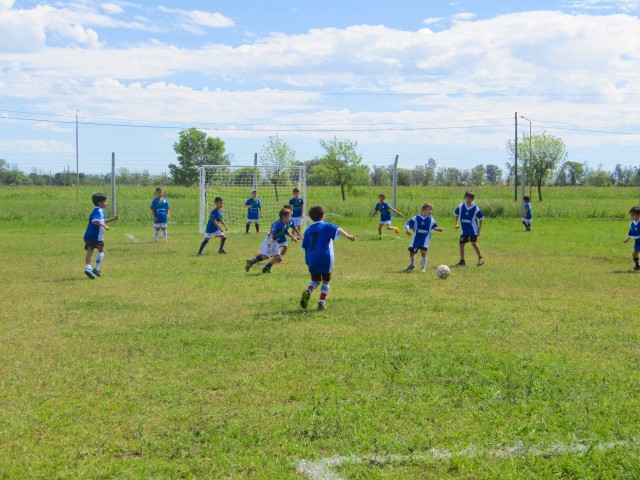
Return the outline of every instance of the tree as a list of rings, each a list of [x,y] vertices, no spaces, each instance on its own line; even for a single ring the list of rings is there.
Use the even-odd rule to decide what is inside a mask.
[[[391,178],[387,170],[383,167],[374,165],[371,170],[370,176],[371,178],[371,183],[375,186],[387,186],[391,184]]]
[[[277,136],[269,136],[267,143],[263,147],[259,157],[260,163],[264,168],[265,174],[267,178],[272,184],[274,188],[276,201],[279,201],[277,184],[282,184],[283,177],[286,175],[285,168],[290,166],[296,162],[296,153],[290,146]]]
[[[191,127],[190,129],[179,132],[179,139],[173,146],[174,150],[178,155],[178,161],[179,165],[173,164],[169,164],[169,168],[172,179],[175,184],[189,186],[198,182],[199,178],[199,167],[205,165],[230,165],[230,155],[225,154],[225,148],[224,141],[217,137],[208,137],[206,133]]]
[[[502,184],[503,180],[503,173],[501,169],[496,165],[488,164],[485,169],[486,173],[486,180],[492,185],[498,185]]]
[[[569,185],[574,186],[579,185],[582,183],[585,170],[585,166],[579,162],[565,161],[559,169],[557,183],[560,185]]]
[[[544,133],[543,134],[533,135],[530,142],[527,136],[523,142],[518,142],[518,158],[526,159],[527,165],[527,174],[538,189],[539,201],[542,201],[541,187],[548,175],[556,170],[559,164],[565,160],[568,154],[564,142],[558,137]],[[514,158],[515,149],[513,141],[509,140],[507,144],[507,152]],[[531,155],[529,155],[529,146],[531,143]]]
[[[345,190],[350,190],[357,185],[365,185],[369,183],[369,169],[366,165],[362,165],[362,156],[356,152],[357,143],[347,139],[339,140],[335,136],[332,141],[320,140],[320,145],[325,150],[325,154],[322,158],[322,164],[321,169],[330,183],[340,186],[343,201],[345,201]]]
[[[480,186],[484,183],[486,171],[484,165],[476,165],[471,171],[471,184],[476,186]]]
[[[435,183],[436,177],[436,173],[437,163],[435,159],[429,158],[425,167],[425,176],[424,180],[423,185],[427,186]]]

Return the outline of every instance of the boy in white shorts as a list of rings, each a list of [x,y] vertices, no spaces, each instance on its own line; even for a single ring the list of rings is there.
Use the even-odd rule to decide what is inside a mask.
[[[163,239],[165,243],[168,242],[168,236],[167,231],[168,221],[170,218],[170,208],[168,200],[164,197],[162,188],[158,187],[156,190],[156,196],[153,200],[150,207],[153,216],[154,224],[153,224],[155,231],[154,242],[158,242],[159,236],[159,230],[162,230],[163,234]]]
[[[222,197],[216,197],[214,201],[215,203],[215,208],[211,211],[209,220],[207,224],[203,241],[197,254],[199,256],[201,255],[203,250],[211,238],[216,237],[220,237],[220,244],[218,252],[220,254],[224,254],[228,253],[224,249],[224,245],[226,241],[226,237],[222,229],[222,225],[227,231],[228,229],[223,219],[223,213],[222,211],[223,201]]]
[[[304,200],[300,196],[300,192],[298,188],[293,188],[293,197],[289,201],[289,205],[291,205],[293,210],[292,219],[293,225],[293,229],[299,241],[302,236],[300,228],[302,223],[302,219],[304,208]]]
[[[282,255],[279,248],[287,246],[286,236],[289,236],[294,242],[298,240],[290,233],[286,230],[291,219],[291,211],[283,208],[279,213],[279,219],[273,223],[268,234],[265,238],[261,247],[260,252],[255,258],[246,260],[245,269],[248,273],[252,266],[264,260],[271,259],[263,269],[261,273],[271,273],[271,269],[273,265],[282,261]]]

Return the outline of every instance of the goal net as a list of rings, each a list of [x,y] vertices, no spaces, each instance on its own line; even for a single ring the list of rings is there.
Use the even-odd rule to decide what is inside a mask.
[[[293,196],[292,190],[297,187],[300,191],[300,196],[305,202],[305,215],[303,215],[303,228],[306,227],[306,185],[305,166],[293,167],[265,166],[256,165],[239,166],[203,165],[200,169],[200,209],[199,224],[200,232],[204,233],[210,212],[215,208],[214,198],[222,197],[224,201],[223,210],[223,218],[230,232],[244,232],[247,216],[247,208],[244,203],[251,197],[252,190],[257,190],[257,198],[261,201],[264,218],[260,219],[262,226],[261,231],[267,233],[272,222],[278,218],[278,212]]]

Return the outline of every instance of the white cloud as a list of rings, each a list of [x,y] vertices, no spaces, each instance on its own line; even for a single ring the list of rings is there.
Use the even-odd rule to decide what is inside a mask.
[[[226,28],[236,26],[233,20],[219,13],[209,12],[198,10],[191,10],[171,9],[160,5],[159,10],[165,13],[177,15],[186,23],[185,27],[187,28],[191,27],[195,32],[199,33],[198,26],[213,28]]]
[[[640,7],[640,0],[576,0],[570,4],[572,8],[591,10],[612,10],[616,9],[625,12],[630,12],[637,11]]]
[[[436,24],[442,21],[444,19],[441,17],[434,17],[432,18],[426,18],[423,22],[423,24],[428,25]]]
[[[120,14],[124,12],[124,10],[120,5],[112,3],[103,3],[102,5],[101,3],[101,8],[107,12],[107,13],[116,14]]]

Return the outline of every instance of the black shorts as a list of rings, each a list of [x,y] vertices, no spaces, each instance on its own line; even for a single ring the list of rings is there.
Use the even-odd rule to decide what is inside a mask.
[[[408,247],[408,251],[415,254],[416,253],[419,251],[427,252],[428,248],[424,248],[422,247],[420,248]]]
[[[84,249],[87,250],[90,248],[95,249],[99,249],[104,248],[104,243],[103,241],[95,240],[85,240],[85,245]]]
[[[461,234],[459,243],[461,244],[465,244],[469,242],[476,243],[478,238],[477,235],[462,235]]]
[[[321,273],[312,273],[311,276],[311,280],[315,282],[319,282],[322,281],[325,283],[329,283],[331,279],[331,273],[319,274]]]

